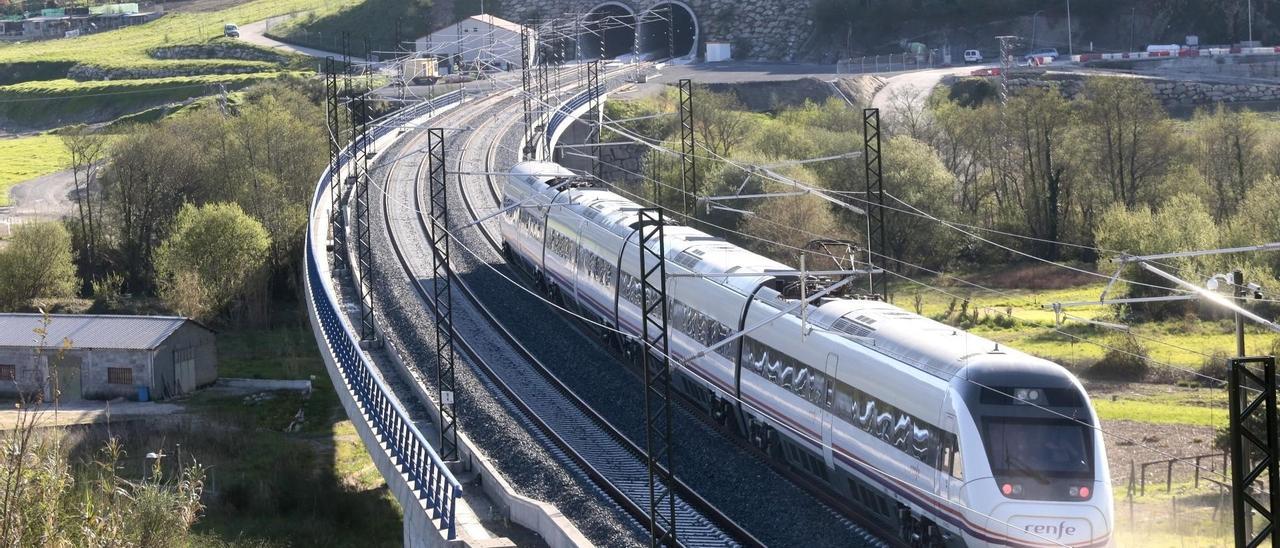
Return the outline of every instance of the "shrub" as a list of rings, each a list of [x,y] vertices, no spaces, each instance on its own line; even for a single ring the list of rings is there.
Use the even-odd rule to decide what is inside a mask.
[[[1145,378],[1149,370],[1147,360],[1148,354],[1146,348],[1132,335],[1128,335],[1116,346],[1109,350],[1101,360],[1089,367],[1085,373],[1090,379],[1130,382],[1138,382]]]

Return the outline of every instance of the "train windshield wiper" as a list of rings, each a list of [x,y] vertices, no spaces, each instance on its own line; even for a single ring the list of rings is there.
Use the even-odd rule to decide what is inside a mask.
[[[1033,478],[1038,481],[1045,484],[1050,483],[1049,479],[1044,474],[1029,467],[1021,460],[1006,455],[1005,464],[1007,468]]]

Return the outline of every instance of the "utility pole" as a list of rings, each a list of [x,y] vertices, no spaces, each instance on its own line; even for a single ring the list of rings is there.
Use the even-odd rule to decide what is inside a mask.
[[[1237,352],[1237,356],[1242,358],[1246,356],[1246,352],[1244,326],[1244,318],[1239,311],[1235,311],[1234,314]],[[1243,273],[1239,270],[1232,271],[1232,283],[1234,296],[1241,305],[1245,302],[1248,292],[1244,284]]]
[[[1067,12],[1068,34],[1069,58],[1074,57],[1073,49],[1072,26],[1071,21],[1071,17],[1070,0],[1067,0]]]
[[[662,208],[644,208],[639,211],[638,231],[639,243],[642,358],[645,383],[645,398],[646,452],[648,475],[651,547],[679,545],[676,528],[674,498],[671,488],[674,482],[670,384],[671,379],[666,282],[664,228],[665,220]]]
[[[866,185],[866,194],[867,238],[869,277],[868,290],[873,294],[877,294],[887,301],[887,280],[884,274],[878,277],[870,272],[875,270],[874,266],[880,257],[886,257],[887,252],[884,225],[884,198],[882,172],[880,121],[879,110],[875,108],[863,109],[864,127],[864,170]]]
[[[697,203],[698,189],[696,177],[694,119],[692,88],[691,79],[682,79],[678,81],[679,95],[679,103],[681,130],[681,180],[683,212],[688,217],[690,213],[692,203],[693,217],[697,217]],[[690,197],[689,189],[692,189],[692,201]]]
[[[428,147],[430,214],[432,224],[430,236],[433,254],[433,293],[436,339],[436,377],[441,416],[440,431],[440,456],[445,462],[458,460],[457,435],[457,420],[455,396],[456,380],[454,363],[451,285],[449,261],[450,239],[448,229],[447,175],[445,153],[444,132],[443,128],[430,128],[428,132]]]
[[[341,155],[342,149],[339,136],[342,134],[340,126],[340,106],[338,94],[337,69],[334,57],[326,57],[325,67],[326,128],[328,132],[327,138],[330,156],[329,174],[331,185],[330,231],[333,242],[332,248],[333,266],[335,271],[346,266],[346,241],[344,215],[343,185]]]
[[[588,143],[593,144],[592,174],[596,179],[600,179],[602,174],[601,153],[602,128],[603,116],[600,98],[603,91],[599,82],[601,60],[595,59],[586,64],[587,87],[590,99],[589,109],[590,123]]]
[[[1012,64],[1011,52],[1013,43],[1018,37],[1010,35],[996,36],[1000,43],[1000,48],[1001,70],[999,84],[999,95],[1001,103],[1005,103],[1008,99],[1009,94],[1007,74]]]
[[[1280,535],[1276,534],[1276,512],[1280,510],[1280,468],[1277,461],[1277,400],[1274,356],[1235,358],[1229,361],[1229,423],[1231,458],[1231,485],[1234,543],[1238,548],[1260,546],[1270,537],[1272,548],[1280,544]],[[1255,532],[1253,514],[1266,520],[1266,524]],[[1266,490],[1256,484],[1264,472],[1267,477]]]
[[[532,103],[533,99],[532,67],[534,60],[531,30],[526,26],[521,26],[522,90],[523,118],[525,129],[525,144],[522,151],[522,159],[527,161],[534,159],[535,152]]]

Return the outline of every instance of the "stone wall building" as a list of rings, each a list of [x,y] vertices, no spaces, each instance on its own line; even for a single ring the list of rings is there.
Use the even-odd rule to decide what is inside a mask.
[[[584,58],[614,58],[631,53],[664,52],[674,45],[676,57],[704,56],[707,42],[730,43],[734,59],[793,60],[805,47],[814,30],[812,0],[528,0],[521,2],[506,2],[498,11],[502,17],[532,25],[553,18],[582,14],[586,28],[577,30],[582,37],[573,47],[582,49]],[[574,29],[565,28],[563,32],[573,33]],[[675,39],[668,39],[673,28]]]
[[[180,317],[85,315],[52,315],[46,328],[40,314],[0,314],[0,398],[43,393],[47,401],[52,396],[51,377],[56,373],[61,400],[139,398],[140,387],[146,387],[150,398],[161,399],[187,393],[217,380],[217,359],[214,332],[198,322]],[[37,335],[40,328],[45,330],[45,336]]]

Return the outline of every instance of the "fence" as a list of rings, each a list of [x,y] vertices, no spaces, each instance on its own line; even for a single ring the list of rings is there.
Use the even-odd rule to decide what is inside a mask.
[[[1128,494],[1131,498],[1135,493],[1139,496],[1145,496],[1147,480],[1147,471],[1150,467],[1163,466],[1165,470],[1166,493],[1171,492],[1173,480],[1174,465],[1178,463],[1192,463],[1194,488],[1199,488],[1201,479],[1202,463],[1209,460],[1209,470],[1213,471],[1212,465],[1219,460],[1222,464],[1221,473],[1226,474],[1228,463],[1228,452],[1223,452],[1183,457],[1178,457],[1145,462],[1135,465],[1134,461],[1130,461],[1130,475],[1128,487]],[[1223,487],[1222,482],[1206,478],[1206,480]]]
[[[836,70],[837,74],[854,74],[884,72],[895,72],[926,69],[945,66],[942,62],[943,58],[935,49],[923,54],[913,54],[909,53],[867,56],[856,58],[843,59],[837,62]]]
[[[456,504],[462,493],[461,486],[375,370],[374,366],[360,349],[357,336],[349,323],[342,318],[336,294],[326,272],[322,272],[316,255],[325,253],[323,245],[317,245],[309,230],[306,251],[307,285],[321,333],[344,385],[335,388],[345,388],[352,396],[374,435],[379,438],[392,462],[405,476],[414,496],[429,509],[431,519],[439,521],[449,540],[456,539]],[[374,140],[435,109],[462,100],[463,92],[459,90],[404,109],[375,122],[367,138]],[[325,193],[337,173],[327,169],[318,185],[312,208],[312,219],[328,217],[324,215],[316,216],[315,209],[323,206]],[[350,158],[349,147],[341,155],[343,165]],[[406,507],[404,512],[412,512],[412,508]],[[376,445],[369,450],[382,449]]]

